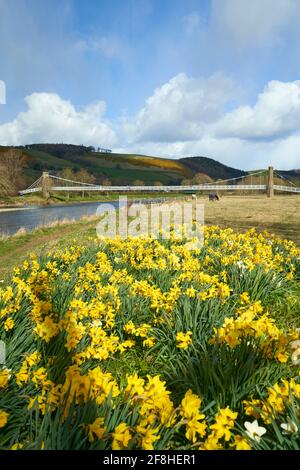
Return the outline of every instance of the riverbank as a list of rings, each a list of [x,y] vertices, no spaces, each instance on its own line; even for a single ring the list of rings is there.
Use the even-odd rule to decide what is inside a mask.
[[[66,220],[55,222],[48,226],[38,228],[30,232],[21,229],[18,233],[12,236],[2,236],[0,239],[0,280],[5,280],[10,273],[13,267],[20,263],[33,252],[39,255],[45,254],[56,247],[64,248],[70,246],[75,238],[84,244],[89,242],[91,238],[95,238],[96,234],[95,230],[97,217],[95,216],[86,216],[77,221]]]
[[[0,207],[0,214],[1,212],[5,212],[18,211],[27,210],[35,206],[21,207],[17,207],[19,206],[13,207],[15,206],[10,206],[8,207]]]
[[[53,195],[47,200],[44,199],[41,194],[36,193],[23,196],[0,197],[0,211],[7,210],[20,209],[38,206],[48,206],[69,205],[81,203],[102,202],[108,202],[117,200],[121,196],[127,196],[128,199],[155,198],[159,198],[182,197],[183,193],[175,193],[159,192],[147,193],[138,192],[134,193],[124,193],[94,194],[82,196],[77,194],[73,194],[68,197],[66,194],[61,194]]]

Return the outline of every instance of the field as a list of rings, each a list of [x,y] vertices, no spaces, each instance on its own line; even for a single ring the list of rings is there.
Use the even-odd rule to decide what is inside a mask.
[[[1,338],[7,346],[7,360],[0,373],[0,449],[7,449],[238,449],[299,449],[300,402],[299,364],[300,252],[293,242],[280,240],[266,233],[258,235],[253,228],[244,234],[213,226],[206,227],[205,247],[188,251],[184,241],[174,239],[88,240],[83,245],[80,238],[61,249],[51,250],[41,256],[31,255],[14,272],[12,280],[0,290],[0,310]]]
[[[265,229],[277,235],[282,238],[287,238],[293,240],[300,248],[300,199],[299,195],[291,196],[287,195],[278,195],[270,199],[265,196],[228,196],[224,195],[218,203],[210,203],[204,198],[200,198],[205,204],[205,220],[206,224],[216,224],[225,227],[231,227],[238,231],[247,229],[254,227],[260,231]]]

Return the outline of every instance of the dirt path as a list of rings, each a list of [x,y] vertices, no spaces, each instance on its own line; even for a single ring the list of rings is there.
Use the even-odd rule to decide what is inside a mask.
[[[6,240],[0,242],[0,279],[5,279],[11,271],[13,267],[23,261],[32,252],[39,254],[46,252],[52,249],[56,246],[62,246],[66,245],[73,239],[79,239],[83,243],[92,235],[95,228],[95,222],[81,222],[49,228],[41,229],[35,231],[19,237],[12,237]]]

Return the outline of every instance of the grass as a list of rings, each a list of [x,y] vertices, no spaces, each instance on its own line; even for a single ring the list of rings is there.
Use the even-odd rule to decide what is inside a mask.
[[[242,231],[254,227],[259,231],[266,230],[275,234],[282,238],[287,238],[295,241],[300,247],[300,199],[299,195],[292,196],[276,195],[274,198],[270,199],[265,196],[223,196],[219,202],[210,202],[204,197],[200,197],[198,201],[203,201],[205,208],[205,223],[209,225],[216,224],[222,227],[230,227],[238,231]]]
[[[0,279],[5,280],[9,275],[13,267],[24,260],[32,252],[42,255],[44,252],[51,251],[54,247],[59,248],[67,247],[76,235],[84,243],[88,243],[90,237],[95,236],[95,218],[91,217],[86,217],[77,222],[67,221],[63,223],[52,224],[52,226],[39,228],[31,232],[20,233],[10,237],[6,237],[0,240]]]

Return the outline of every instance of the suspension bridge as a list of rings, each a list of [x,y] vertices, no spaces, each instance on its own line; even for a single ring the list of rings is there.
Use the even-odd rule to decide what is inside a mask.
[[[261,191],[267,193],[268,197],[272,197],[275,191],[281,192],[296,193],[300,194],[300,187],[295,184],[272,169],[274,168],[270,166],[268,170],[261,170],[257,172],[234,178],[209,183],[192,185],[146,186],[108,186],[91,184],[67,179],[44,172],[30,187],[18,192],[21,196],[32,193],[41,192],[45,198],[49,197],[50,193],[55,192],[81,192],[84,194],[86,192],[115,192],[119,193],[130,192],[182,192],[217,191]],[[279,179],[282,184],[274,184],[274,175]],[[252,183],[254,178],[256,184]]]

